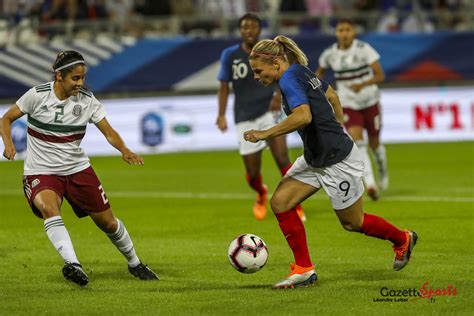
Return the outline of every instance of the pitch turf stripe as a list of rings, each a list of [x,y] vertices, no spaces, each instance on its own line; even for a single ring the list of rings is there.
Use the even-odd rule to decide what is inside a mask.
[[[47,131],[54,132],[74,132],[83,131],[85,132],[87,126],[85,125],[61,125],[44,123],[39,121],[35,119],[30,116],[28,116],[28,123],[29,123],[38,128],[40,128]]]
[[[30,128],[28,128],[28,134],[36,138],[47,142],[58,143],[66,143],[71,142],[82,139],[83,138],[85,134],[81,133],[79,134],[75,134],[67,136],[61,136],[47,135],[36,131]]]
[[[173,199],[180,199],[223,200],[251,200],[255,198],[254,194],[236,193],[200,193],[178,192],[144,192],[122,191],[118,191],[114,192],[107,192],[107,197],[120,198],[155,198],[160,199],[164,198]],[[423,202],[470,203],[474,203],[474,197],[460,197],[438,196],[415,196],[411,195],[403,196],[383,196],[382,194],[380,201],[411,202]],[[0,190],[0,196],[22,195],[22,190]],[[329,199],[322,191],[321,193],[309,198],[311,199],[324,200]],[[270,193],[268,197],[272,197]]]

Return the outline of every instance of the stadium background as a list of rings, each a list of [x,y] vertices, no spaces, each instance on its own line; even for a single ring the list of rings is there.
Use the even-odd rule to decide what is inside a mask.
[[[474,100],[474,62],[474,3],[467,0],[303,1],[292,0],[160,1],[2,0],[0,7],[0,114],[30,87],[52,79],[51,65],[60,50],[73,49],[82,52],[88,64],[87,85],[106,106],[109,119],[132,149],[147,155],[145,171],[128,170],[115,158],[93,158],[92,162],[109,192],[119,216],[128,217],[128,225],[141,252],[163,277],[161,292],[165,298],[156,298],[152,285],[137,286],[124,277],[117,281],[105,272],[112,266],[114,271],[122,271],[121,259],[107,243],[96,250],[80,248],[80,243],[92,244],[90,232],[94,228],[65,215],[76,245],[88,266],[96,266],[97,276],[92,291],[116,287],[115,295],[131,308],[105,309],[95,300],[90,305],[88,293],[73,293],[60,279],[56,270],[36,267],[45,261],[54,266],[58,263],[21,195],[21,162],[0,164],[0,211],[5,220],[0,220],[0,250],[7,254],[1,262],[0,314],[41,312],[41,295],[32,301],[34,308],[27,312],[13,292],[20,290],[27,299],[46,285],[59,296],[72,295],[86,311],[124,313],[135,311],[134,302],[143,302],[137,313],[152,314],[161,307],[164,313],[188,312],[203,313],[233,312],[255,314],[255,310],[239,305],[245,303],[244,297],[261,295],[268,309],[257,314],[294,313],[302,301],[291,294],[284,294],[285,305],[264,289],[283,270],[289,256],[274,222],[254,223],[249,211],[253,197],[245,185],[232,125],[228,133],[222,135],[215,126],[218,60],[222,49],[238,42],[237,18],[247,11],[257,12],[264,20],[263,38],[283,34],[291,36],[307,54],[314,70],[321,51],[335,41],[334,26],[339,17],[352,17],[357,23],[359,37],[378,49],[387,79],[381,88],[384,126],[382,138],[387,143],[392,184],[378,204],[367,202],[368,209],[381,210],[389,217],[408,224],[415,218],[428,245],[438,247],[434,232],[447,237],[440,243],[451,248],[443,257],[421,248],[417,267],[410,267],[415,275],[403,274],[400,280],[393,280],[385,270],[340,282],[337,273],[347,275],[339,260],[347,260],[353,271],[371,270],[353,258],[344,257],[340,252],[361,256],[356,250],[344,248],[350,239],[337,226],[323,193],[305,205],[309,214],[308,233],[317,225],[329,232],[337,232],[335,238],[309,234],[321,249],[322,269],[327,261],[326,277],[334,279],[334,285],[319,290],[318,306],[302,303],[307,311],[334,313],[351,310],[338,305],[337,293],[349,287],[349,294],[343,298],[364,313],[414,311],[410,306],[375,306],[370,301],[382,286],[405,288],[422,285],[428,278],[435,287],[446,287],[451,281],[463,294],[432,307],[416,305],[421,313],[468,313],[472,308],[472,282],[464,281],[463,275],[473,276],[472,268],[465,267],[472,260]],[[251,279],[235,275],[225,261],[227,242],[243,231],[260,234],[271,246],[269,267]],[[196,261],[204,267],[215,267],[215,262],[192,250],[208,246],[213,256],[221,257],[216,278],[200,284],[210,270],[188,274],[181,261]],[[93,126],[89,127],[83,144],[88,155],[117,155]],[[24,154],[26,133],[25,120],[15,123],[13,135],[21,159]],[[277,173],[266,153],[263,174],[273,188],[277,182]],[[227,295],[226,287],[236,287],[235,302],[230,296],[215,306],[204,303],[215,295]],[[60,305],[52,303],[46,312],[68,313],[75,303]],[[289,135],[293,159],[300,153],[299,141],[295,135]],[[20,238],[11,238],[11,234],[26,238],[26,231],[39,236],[31,244]],[[130,291],[155,301],[149,303],[136,296],[124,297],[121,293]],[[372,256],[364,241],[355,239],[364,255]],[[18,285],[14,280],[18,278],[36,282],[31,287]],[[127,214],[127,208],[138,207],[143,217]],[[196,215],[198,226],[209,228],[201,231],[188,220]],[[142,228],[150,222],[163,223],[155,229]],[[178,234],[182,243],[176,244],[169,234]],[[310,293],[298,294],[309,301],[315,299]],[[167,252],[172,246],[188,253]],[[182,301],[176,299],[173,293],[184,292]],[[110,253],[111,259],[100,261],[103,253]],[[433,223],[425,223],[428,216],[435,216]],[[447,209],[451,211],[449,219],[442,216]],[[181,287],[173,283],[188,278]],[[17,252],[17,248],[29,251],[31,255]],[[335,245],[329,249],[322,248],[323,243]],[[382,265],[387,263],[379,258],[372,260]],[[47,276],[35,276],[35,268]],[[453,267],[448,270],[443,264],[443,259]],[[203,290],[209,285],[217,292]],[[117,303],[117,299],[107,295],[107,299]],[[227,111],[230,122],[232,110]]]

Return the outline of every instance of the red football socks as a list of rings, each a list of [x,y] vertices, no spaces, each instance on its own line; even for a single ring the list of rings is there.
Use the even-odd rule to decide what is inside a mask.
[[[312,263],[309,254],[304,226],[296,211],[294,209],[281,213],[277,213],[275,214],[282,232],[286,239],[293,253],[295,259],[295,263],[299,266],[304,267],[308,267],[312,266]]]
[[[361,227],[360,232],[368,236],[391,241],[395,246],[400,246],[404,244],[406,240],[406,233],[402,230],[399,229],[384,219],[380,217],[370,214],[364,213],[363,223]]]
[[[291,162],[290,164],[287,165],[281,168],[280,169],[281,174],[283,177],[292,166]]]
[[[247,181],[251,188],[252,188],[256,191],[261,195],[263,195],[266,191],[264,187],[263,186],[263,182],[261,174],[260,174],[255,178],[253,179],[252,180],[248,174],[246,176]]]

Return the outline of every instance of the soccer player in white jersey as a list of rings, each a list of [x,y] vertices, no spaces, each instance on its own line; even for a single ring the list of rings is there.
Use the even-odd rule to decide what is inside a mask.
[[[5,113],[0,122],[0,130],[5,147],[3,155],[10,160],[14,159],[16,152],[11,135],[11,123],[23,115],[28,114],[27,154],[24,164],[24,193],[34,214],[44,220],[44,229],[49,239],[65,262],[62,272],[65,278],[81,286],[85,286],[89,280],[77,257],[68,232],[62,220],[60,211],[63,198],[67,200],[78,217],[90,216],[97,226],[106,233],[110,240],[127,259],[129,272],[142,280],[158,280],[158,276],[138,259],[131,239],[123,223],[114,216],[104,190],[80,144],[85,135],[87,123],[93,123],[102,132],[109,143],[121,152],[123,160],[129,164],[140,165],[144,163],[142,158],[127,148],[121,137],[106,120],[104,107],[84,85],[86,70],[86,66],[82,55],[75,51],[64,51],[59,53],[53,66],[54,74],[54,81],[33,87],[29,90]]]
[[[378,200],[378,187],[376,183],[366,143],[363,136],[364,128],[367,132],[369,145],[373,152],[379,175],[379,187],[383,190],[388,187],[388,178],[386,154],[385,148],[380,141],[381,115],[379,101],[379,90],[377,84],[383,82],[385,76],[379,61],[380,57],[376,50],[367,43],[355,38],[355,29],[351,20],[343,19],[338,22],[336,29],[337,42],[323,51],[319,59],[319,66],[315,74],[322,79],[328,67],[333,70],[337,86],[337,91],[343,107],[345,127],[359,148],[365,165],[364,181],[367,188],[368,195],[374,200]]]

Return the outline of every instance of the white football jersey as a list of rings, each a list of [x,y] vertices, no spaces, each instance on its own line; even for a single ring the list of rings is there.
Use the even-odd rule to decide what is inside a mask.
[[[105,117],[105,110],[102,104],[88,90],[81,88],[77,96],[72,96],[64,100],[58,100],[53,88],[54,81],[33,87],[27,91],[16,103],[22,112],[28,115],[28,122],[27,151],[24,166],[24,175],[46,174],[69,175],[85,169],[90,166],[89,160],[80,145],[85,134],[88,123],[97,123]]]
[[[357,93],[350,89],[351,85],[372,79],[374,75],[373,70],[370,65],[379,60],[380,56],[375,49],[365,42],[354,39],[351,46],[345,50],[339,49],[337,43],[333,44],[322,53],[319,59],[319,66],[325,69],[330,68],[333,70],[337,86],[337,91],[343,107],[350,108],[357,110],[363,109],[371,106],[377,103],[380,97],[378,86],[374,84],[365,87]]]

